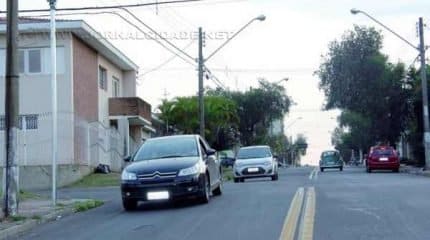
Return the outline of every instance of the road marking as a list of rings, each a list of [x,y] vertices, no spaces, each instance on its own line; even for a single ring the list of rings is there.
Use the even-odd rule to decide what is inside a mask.
[[[302,207],[304,198],[304,188],[300,187],[296,192],[291,203],[286,219],[285,219],[283,227],[279,240],[294,240],[297,227],[297,225]]]
[[[309,176],[309,180],[316,179],[317,179],[318,172],[318,168],[316,166],[312,171]]]
[[[312,180],[315,169],[313,169],[310,174],[309,176],[309,180]]]
[[[304,207],[304,211],[300,226],[299,239],[300,240],[312,240],[313,238],[313,234],[315,218],[315,217],[316,196],[314,187],[309,187],[306,196],[306,203]]]

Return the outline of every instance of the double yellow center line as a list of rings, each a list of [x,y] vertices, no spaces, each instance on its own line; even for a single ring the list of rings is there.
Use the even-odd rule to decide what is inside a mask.
[[[279,240],[295,240],[297,228],[299,230],[298,235],[298,240],[313,240],[313,235],[316,200],[316,196],[314,187],[308,187],[305,194],[305,190],[302,186],[296,192],[291,203],[287,216],[285,220],[281,234]]]

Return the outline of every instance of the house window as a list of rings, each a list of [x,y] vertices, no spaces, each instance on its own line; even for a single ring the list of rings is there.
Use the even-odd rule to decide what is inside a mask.
[[[5,130],[6,124],[5,117],[3,116],[1,117],[0,118],[0,130]]]
[[[99,67],[99,87],[104,90],[107,90],[107,70],[104,68],[100,66]]]
[[[38,129],[38,115],[23,115],[19,116],[18,129],[23,129],[24,124],[27,130],[31,130]],[[0,130],[5,130],[6,126],[5,120],[5,116],[0,116]],[[25,118],[25,123],[24,121]]]
[[[115,97],[120,97],[120,83],[118,78],[114,77],[113,76],[112,92],[113,90],[112,96]]]
[[[28,72],[31,73],[40,73],[42,72],[42,68],[41,59],[42,61],[41,54],[41,49],[30,49],[32,50],[28,50]]]
[[[26,125],[26,129],[29,130],[38,129],[38,115],[27,115],[26,117],[25,115]]]

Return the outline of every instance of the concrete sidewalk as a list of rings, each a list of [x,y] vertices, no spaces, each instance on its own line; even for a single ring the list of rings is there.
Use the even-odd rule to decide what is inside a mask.
[[[28,231],[40,224],[60,219],[65,216],[69,215],[75,212],[75,203],[80,202],[87,201],[85,200],[74,199],[72,200],[59,200],[55,208],[50,200],[42,199],[29,199],[19,203],[19,208],[18,215],[7,219],[0,218],[0,240],[18,236],[23,233]]]
[[[412,174],[423,176],[430,177],[430,171],[428,170],[426,170],[426,171],[422,168],[411,166],[401,164],[400,172]]]

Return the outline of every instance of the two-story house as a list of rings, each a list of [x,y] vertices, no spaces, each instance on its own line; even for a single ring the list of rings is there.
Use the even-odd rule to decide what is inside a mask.
[[[65,185],[77,180],[90,172],[100,163],[109,165],[112,169],[117,171],[121,169],[123,157],[132,153],[143,140],[149,137],[154,130],[151,125],[151,105],[136,96],[136,80],[138,66],[85,22],[80,20],[58,20],[57,25],[57,79],[58,111],[58,185]],[[50,51],[49,20],[24,18],[20,19],[19,28],[20,33],[19,44],[19,63],[20,77],[19,81],[20,129],[18,140],[18,153],[20,169],[20,185],[24,188],[45,188],[51,185],[52,123],[50,68]],[[5,159],[4,116],[5,76],[5,34],[6,30],[5,19],[0,19],[0,147],[0,167],[4,167]]]

